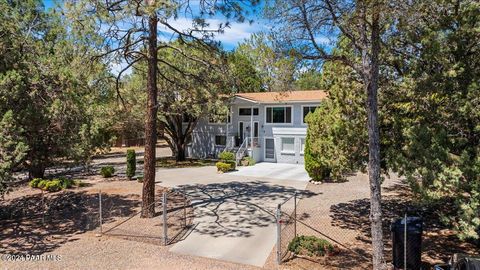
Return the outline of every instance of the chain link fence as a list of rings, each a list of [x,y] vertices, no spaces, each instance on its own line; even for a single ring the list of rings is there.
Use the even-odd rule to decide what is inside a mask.
[[[276,214],[277,226],[277,241],[276,245],[277,263],[280,264],[291,261],[294,257],[302,257],[302,254],[295,254],[292,249],[292,241],[298,236],[313,236],[326,240],[333,245],[334,249],[328,254],[322,258],[315,258],[319,264],[336,268],[355,268],[364,269],[371,268],[370,261],[371,255],[368,244],[361,248],[351,244],[357,240],[358,235],[350,230],[332,225],[331,215],[330,211],[324,211],[320,208],[310,209],[302,202],[302,198],[298,194],[294,194],[277,206]]]
[[[2,250],[13,254],[22,253],[41,254],[54,250],[69,240],[70,235],[89,233],[99,236],[118,237],[124,239],[160,245],[166,245],[174,243],[183,239],[191,225],[193,220],[193,208],[190,197],[181,189],[166,189],[157,191],[154,202],[156,215],[152,218],[140,218],[141,210],[141,196],[137,194],[130,194],[84,191],[79,192],[63,191],[56,193],[40,192],[9,200],[7,204],[0,202],[0,227],[5,228],[2,232]]]
[[[114,197],[106,197],[99,193],[99,217],[100,223],[99,230],[100,234],[111,236],[119,237],[124,239],[160,245],[166,245],[171,244],[182,239],[182,235],[186,233],[192,222],[193,218],[193,209],[187,194],[181,189],[166,189],[157,193],[153,204],[155,208],[155,216],[151,218],[141,218],[141,203],[139,198],[135,198],[128,202],[124,200],[119,201]]]

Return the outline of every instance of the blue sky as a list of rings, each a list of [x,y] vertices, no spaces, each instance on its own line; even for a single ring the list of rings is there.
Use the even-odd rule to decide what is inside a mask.
[[[259,20],[258,10],[256,14],[246,18],[255,20],[251,24],[248,22],[241,23],[230,21],[230,28],[225,29],[224,33],[216,35],[216,40],[221,41],[225,49],[230,50],[234,49],[238,43],[250,37],[254,33],[268,30],[267,26],[267,22],[264,20]],[[187,29],[191,27],[192,19],[185,16],[180,16],[177,20],[170,23],[174,26],[179,29]],[[224,17],[220,15],[207,18],[207,22],[210,24],[210,28],[214,29],[221,23],[225,23],[226,21]],[[54,6],[55,0],[43,0],[46,9],[50,8]],[[192,0],[192,10],[199,6],[195,4],[196,0]],[[257,10],[261,9],[261,7],[256,7]]]

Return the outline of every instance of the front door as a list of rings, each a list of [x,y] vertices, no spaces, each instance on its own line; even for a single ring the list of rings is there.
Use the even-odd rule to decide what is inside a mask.
[[[240,121],[239,121],[239,130],[238,128],[239,132],[239,144],[241,145],[243,143],[244,139],[244,122]]]
[[[275,143],[273,138],[265,138],[265,161],[270,161],[274,162],[275,160]]]

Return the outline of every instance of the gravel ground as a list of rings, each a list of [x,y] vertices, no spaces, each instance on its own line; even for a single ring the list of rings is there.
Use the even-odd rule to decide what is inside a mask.
[[[328,261],[320,263],[300,258],[285,258],[285,262],[282,264],[281,269],[363,269],[370,268],[368,263],[369,257],[368,253],[365,254],[365,257],[344,249],[342,246],[364,253],[369,250],[369,246],[362,237],[362,232],[352,225],[351,227],[349,222],[355,222],[356,217],[348,215],[352,210],[348,202],[368,200],[370,192],[368,182],[368,177],[366,174],[358,173],[347,178],[347,181],[340,183],[324,183],[317,185],[310,183],[307,186],[306,190],[312,192],[314,196],[303,198],[299,198],[297,205],[297,218],[301,221],[317,230],[317,232],[297,222],[297,235],[314,235],[321,238],[326,238],[333,244],[338,246],[342,251],[340,254],[328,259]],[[282,247],[287,248],[289,241],[294,238],[293,224],[282,228]],[[399,183],[399,179],[394,174],[392,177],[385,180],[382,186],[384,189],[384,195],[388,194],[385,188],[391,187]],[[265,266],[274,268],[276,256],[275,257],[276,248],[274,248]],[[281,210],[287,213],[293,213],[293,202],[287,202]],[[368,218],[368,211],[363,213]],[[362,257],[367,258],[363,263]]]
[[[116,216],[114,212],[120,210],[121,214],[129,215],[134,211],[138,209],[139,195],[142,189],[142,184],[135,181],[125,181],[107,180],[97,177],[91,177],[83,181],[89,186],[51,194],[45,193],[45,201],[51,202],[67,196],[72,198],[71,194],[76,194],[90,200],[87,207],[71,209],[79,215],[47,217],[46,225],[42,225],[40,215],[30,216],[28,211],[25,217],[12,220],[1,220],[2,236],[0,240],[1,253],[0,269],[189,269],[259,269],[251,266],[186,255],[175,254],[168,251],[170,247],[154,244],[149,241],[129,240],[107,235],[96,237],[98,226],[90,230],[79,224],[78,219],[94,221],[98,214],[95,207],[89,205],[96,202],[98,190],[102,190],[103,198],[106,207],[110,199],[114,204],[108,210],[104,217],[108,221],[109,215]],[[39,200],[41,192],[27,187],[21,187],[8,195],[6,203],[18,200],[26,200],[34,204]],[[23,256],[31,255],[54,256],[59,256],[60,260],[56,261],[17,261],[23,258],[18,256],[16,262],[6,261],[8,257],[4,256],[12,254]],[[136,225],[131,223],[146,220],[134,219],[119,228],[128,230]],[[144,235],[149,236],[156,233],[154,229],[143,230]],[[105,230],[119,218],[115,218],[105,225]],[[159,225],[153,220],[149,220],[149,225]],[[35,213],[37,208],[27,210]]]
[[[60,255],[60,261],[12,262],[1,261],[0,269],[166,269],[204,270],[217,269],[260,269],[255,267],[191,256],[175,254],[168,251],[168,247],[154,245],[133,241],[124,240],[111,237],[97,237],[90,233],[69,239],[69,241],[54,251],[43,254]]]

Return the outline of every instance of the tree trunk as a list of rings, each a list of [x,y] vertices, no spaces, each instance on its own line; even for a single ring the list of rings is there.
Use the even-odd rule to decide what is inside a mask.
[[[44,178],[45,174],[45,166],[42,164],[33,164],[28,168],[29,178],[29,179],[40,178]]]
[[[370,56],[365,52],[362,53],[362,61],[364,72],[364,83],[366,88],[367,100],[368,135],[369,151],[368,172],[370,188],[370,215],[373,253],[373,269],[386,269],[384,254],[383,236],[382,221],[381,196],[380,163],[380,151],[378,115],[378,104],[377,100],[378,88],[379,66],[380,37],[379,20],[379,14],[377,10],[374,10],[372,16],[372,27],[371,38],[372,46]]]
[[[156,14],[154,12],[149,18],[148,59],[147,90],[147,109],[145,123],[145,142],[144,165],[144,176],[142,200],[142,210],[141,217],[146,218],[154,217],[155,213],[155,172],[156,152],[157,130],[156,126],[158,105],[157,107],[157,23],[158,19]]]
[[[176,161],[184,161],[186,160],[185,149],[185,144],[182,142],[176,142]]]

